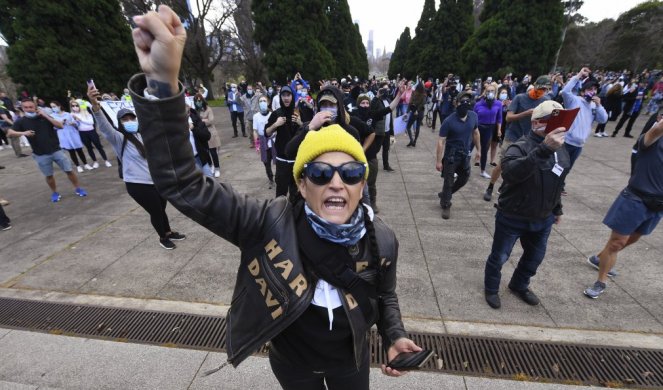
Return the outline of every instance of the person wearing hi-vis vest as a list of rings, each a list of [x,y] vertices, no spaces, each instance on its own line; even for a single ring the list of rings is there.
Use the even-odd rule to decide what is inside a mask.
[[[306,134],[292,165],[292,176],[303,198],[294,205],[283,196],[265,202],[236,192],[231,186],[203,176],[196,167],[187,138],[183,88],[177,80],[186,34],[179,18],[170,8],[162,5],[158,11],[135,17],[134,42],[143,73],[132,77],[129,84],[139,121],[146,124],[141,131],[147,152],[148,165],[156,187],[180,211],[217,235],[239,247],[241,255],[233,298],[227,319],[227,362],[236,366],[271,339],[270,361],[274,374],[284,389],[324,388],[350,390],[369,389],[369,358],[367,332],[376,322],[389,362],[402,352],[416,352],[422,349],[406,337],[395,290],[398,243],[394,233],[367,207],[359,203],[368,172],[366,158],[360,144],[339,125],[332,125]],[[383,373],[393,376],[403,375],[397,370],[383,366]]]

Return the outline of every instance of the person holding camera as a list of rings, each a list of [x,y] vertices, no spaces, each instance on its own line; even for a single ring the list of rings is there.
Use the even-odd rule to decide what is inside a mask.
[[[293,167],[293,175],[303,199],[293,205],[283,196],[270,201],[259,201],[237,193],[229,186],[204,177],[195,167],[191,150],[186,143],[184,100],[178,77],[186,33],[178,16],[163,4],[158,11],[133,18],[137,26],[132,33],[143,74],[132,76],[129,85],[141,123],[147,123],[142,130],[150,171],[158,188],[178,209],[198,223],[240,248],[241,254],[233,301],[228,313],[227,342],[227,362],[236,366],[270,340],[270,364],[283,389],[327,388],[331,390],[365,390],[369,388],[369,353],[366,333],[376,322],[389,362],[403,352],[417,352],[422,349],[407,338],[402,322],[396,293],[397,241],[393,231],[358,202],[368,173],[362,146],[340,126],[333,125],[307,133],[299,148]],[[383,365],[383,374],[399,377],[403,372]]]
[[[487,259],[484,274],[485,301],[495,310],[501,307],[499,292],[502,267],[508,260],[515,244],[519,239],[523,248],[523,253],[510,280],[508,287],[515,295],[529,305],[539,305],[540,299],[529,289],[530,281],[545,257],[548,239],[554,223],[560,223],[562,213],[561,186],[570,166],[570,157],[564,146],[566,128],[557,128],[546,134],[546,122],[555,110],[563,109],[562,105],[553,101],[543,101],[531,112],[531,131],[509,146],[502,159],[502,175],[504,180],[496,206],[495,227],[491,252]]]

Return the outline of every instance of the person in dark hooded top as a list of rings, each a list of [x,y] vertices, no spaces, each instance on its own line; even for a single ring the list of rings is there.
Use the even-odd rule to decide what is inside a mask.
[[[265,136],[269,138],[276,132],[277,135],[274,147],[276,154],[276,171],[275,175],[276,189],[276,197],[283,195],[288,195],[290,201],[294,201],[297,190],[293,176],[293,167],[295,154],[289,157],[286,151],[286,146],[295,135],[302,124],[301,119],[294,112],[295,104],[292,89],[288,86],[283,86],[279,94],[280,108],[273,112],[270,116],[265,127]]]

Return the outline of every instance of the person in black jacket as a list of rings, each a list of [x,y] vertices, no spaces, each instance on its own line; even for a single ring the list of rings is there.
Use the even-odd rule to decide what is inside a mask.
[[[502,305],[498,294],[503,264],[507,261],[515,244],[519,239],[523,248],[523,253],[514,272],[508,287],[515,294],[529,305],[539,305],[539,299],[529,288],[530,279],[535,275],[538,267],[544,259],[548,239],[553,223],[559,223],[562,214],[561,193],[564,180],[570,166],[570,160],[567,150],[563,147],[566,128],[558,128],[545,135],[545,121],[555,109],[564,109],[558,102],[546,101],[537,106],[532,113],[532,131],[508,147],[502,161],[502,172],[503,182],[496,207],[495,230],[491,253],[487,259],[485,270],[485,298],[489,306],[496,309]]]
[[[421,351],[419,347],[407,337],[401,320],[396,288],[398,242],[392,230],[358,203],[369,170],[361,145],[337,125],[308,133],[300,148],[293,166],[293,177],[304,199],[293,205],[284,197],[262,202],[238,193],[228,185],[203,176],[195,166],[187,139],[183,89],[178,77],[186,33],[179,18],[169,7],[161,5],[159,9],[133,19],[137,26],[132,33],[137,54],[144,73],[132,76],[129,85],[139,121],[145,124],[142,132],[149,168],[156,187],[175,207],[201,225],[240,248],[241,254],[234,293],[227,319],[226,336],[227,362],[236,366],[271,339],[270,362],[276,377],[285,389],[327,388],[348,390],[369,388],[369,353],[366,333],[376,323],[389,362],[400,353]],[[403,373],[382,365],[385,375],[398,376]],[[149,100],[143,95],[151,95],[155,98]]]
[[[189,117],[191,121],[189,125],[191,136],[190,142],[194,152],[194,156],[196,163],[206,176],[213,177],[213,172],[211,166],[211,159],[209,151],[208,142],[211,138],[211,134],[198,113],[193,107],[189,107]]]

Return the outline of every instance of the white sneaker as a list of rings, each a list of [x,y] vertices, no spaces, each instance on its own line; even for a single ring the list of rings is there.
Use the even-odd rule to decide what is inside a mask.
[[[99,165],[97,161],[96,161],[94,162],[93,163],[92,168],[95,169],[99,168]]]
[[[77,171],[78,173],[82,173],[84,171],[82,167],[81,166],[77,166]]]
[[[221,177],[220,176],[220,170],[216,169],[214,173],[214,177],[217,178]]]
[[[489,179],[491,178],[491,175],[486,172],[487,171],[482,171],[480,175],[481,177]]]
[[[600,133],[601,135],[601,137],[609,137],[608,134],[607,134],[604,132]]]
[[[108,167],[112,167],[112,163],[111,165],[110,161],[106,160],[105,162],[105,166]]]
[[[84,167],[86,170],[91,170],[94,168],[88,164],[85,164]]]
[[[1,144],[0,146],[0,150],[4,150],[4,148]]]
[[[602,133],[596,133],[595,132],[594,137],[599,137],[599,138],[603,137]]]

